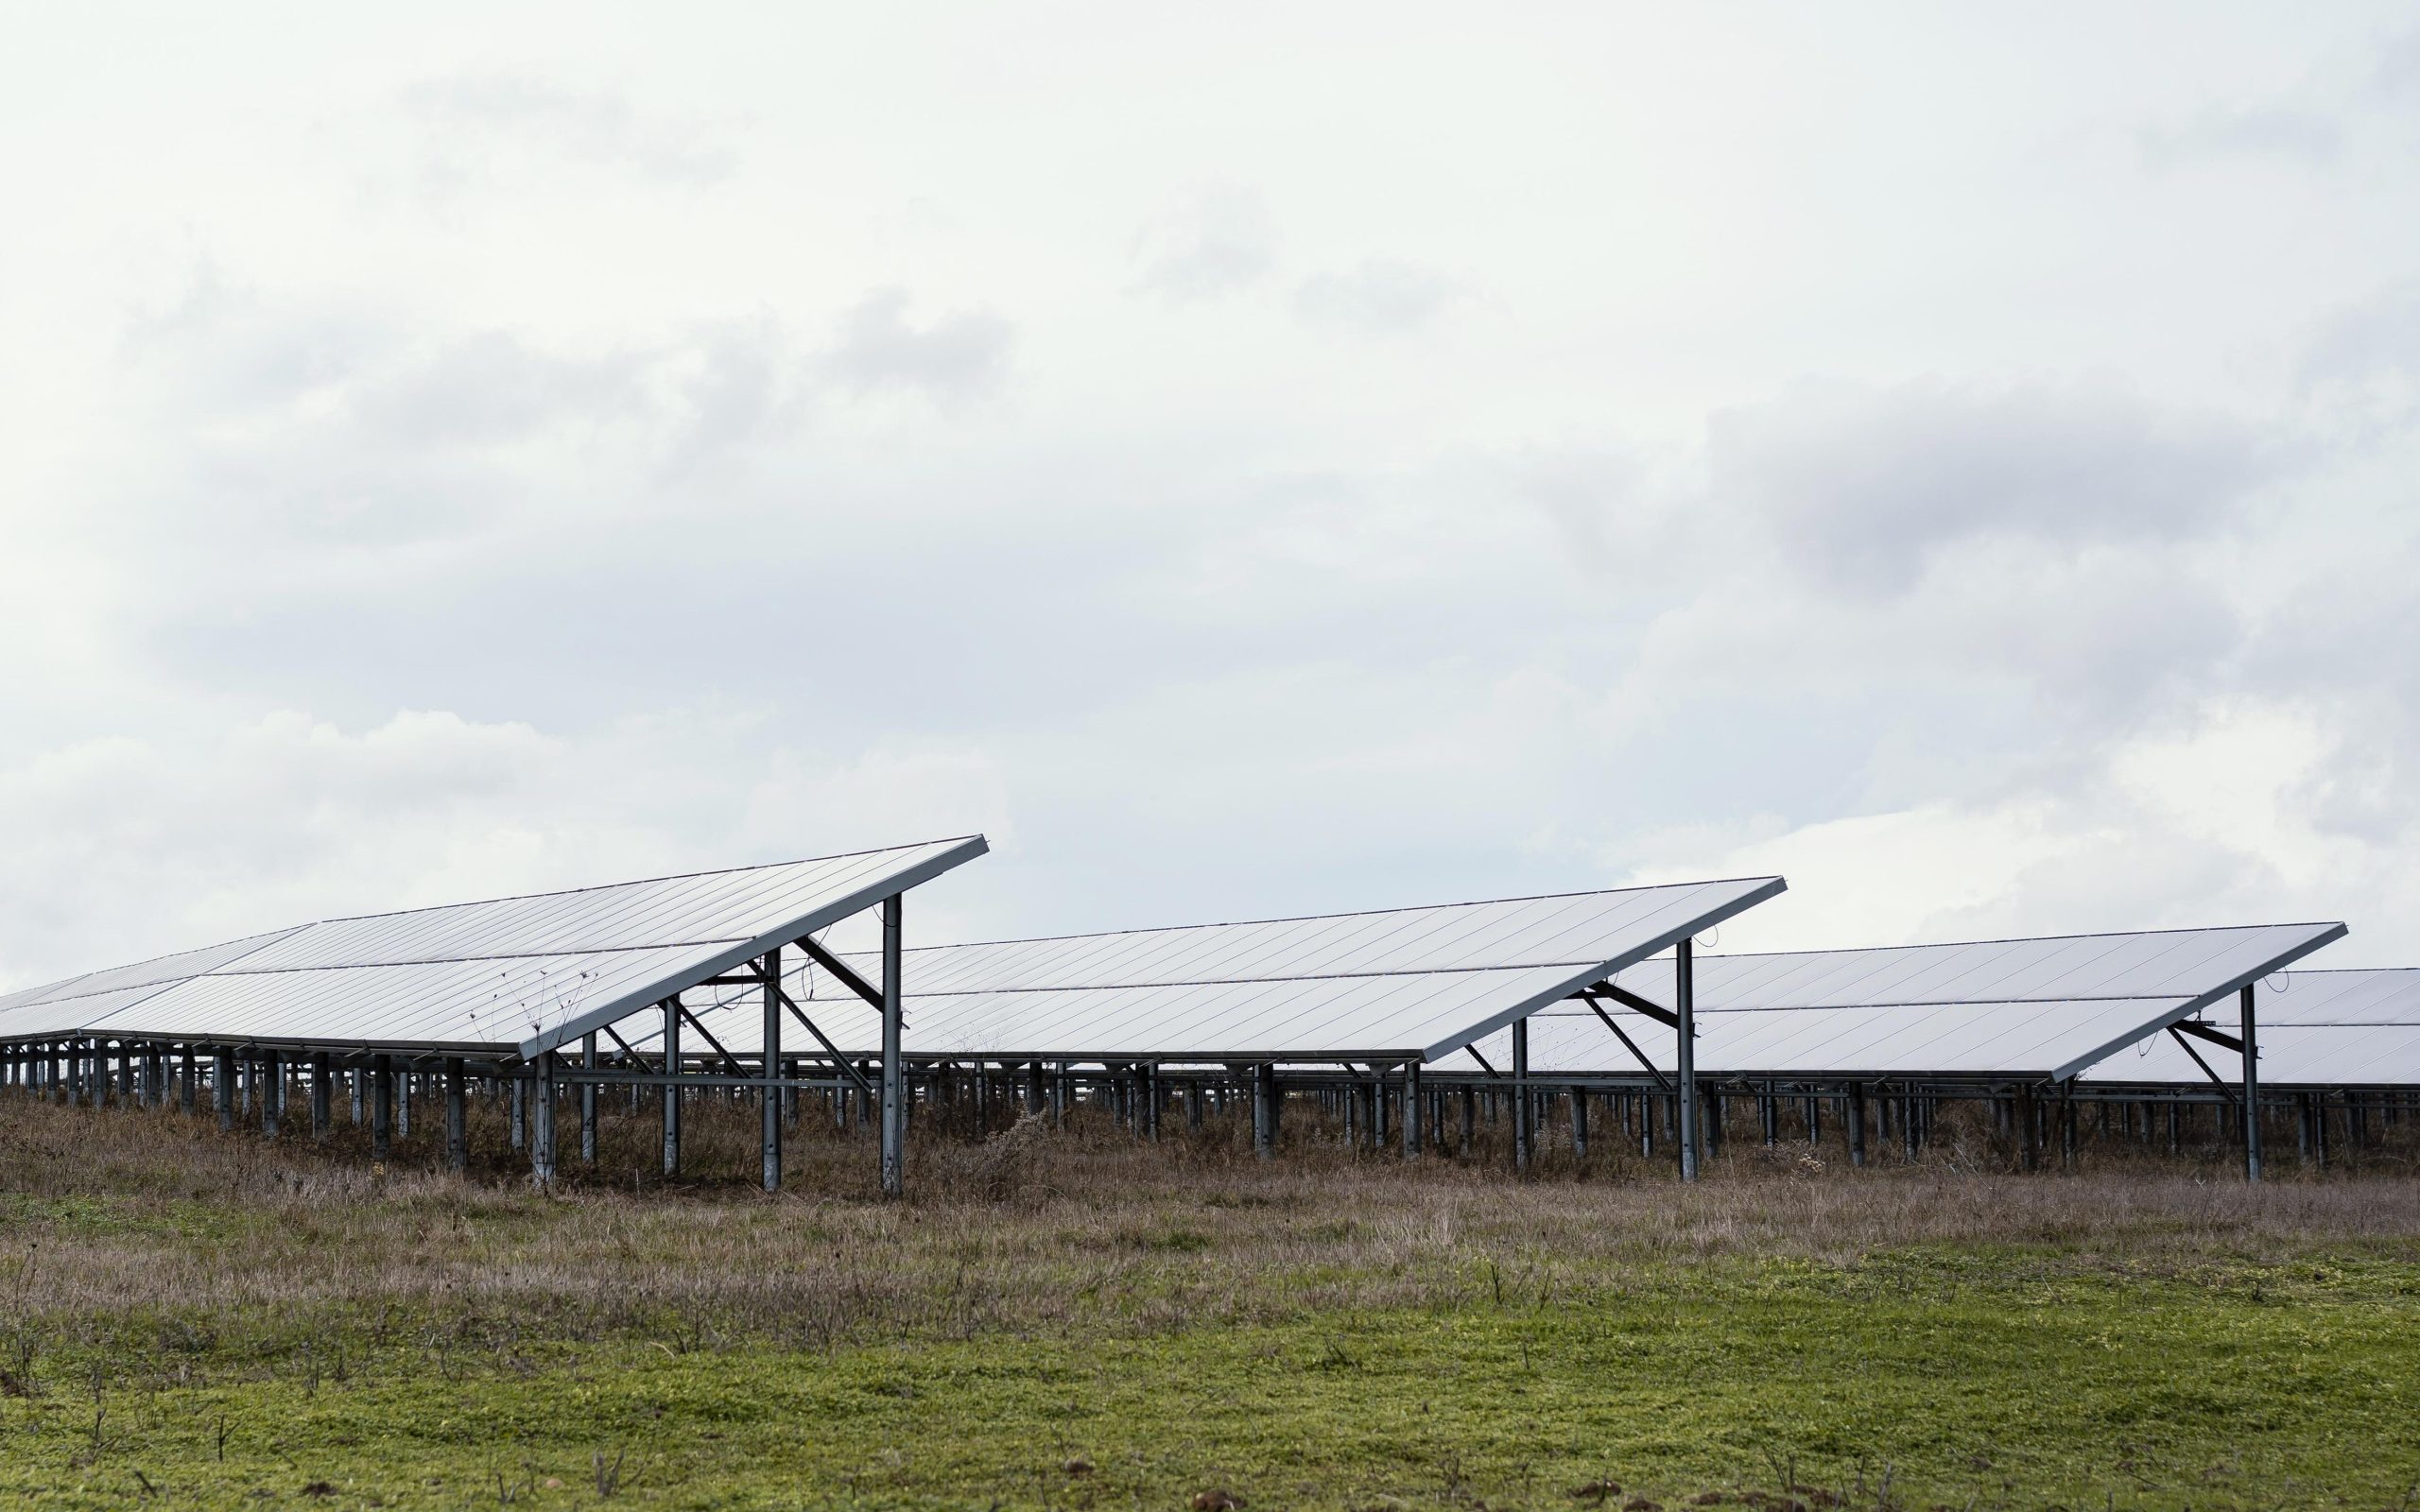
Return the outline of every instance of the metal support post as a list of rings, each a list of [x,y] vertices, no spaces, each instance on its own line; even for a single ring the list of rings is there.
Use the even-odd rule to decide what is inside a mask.
[[[1681,1178],[1686,1183],[1698,1179],[1702,1157],[1701,1136],[1694,1058],[1694,991],[1693,941],[1685,937],[1676,943],[1674,955],[1677,1058],[1676,1066],[1679,1104]]]
[[[460,1057],[451,1057],[446,1060],[444,1068],[445,1097],[446,1163],[449,1170],[458,1174],[467,1170],[467,1097],[465,1065]]]
[[[530,1144],[533,1184],[542,1190],[551,1186],[557,1172],[557,1053],[551,1050],[542,1053],[528,1078],[534,1104]]]
[[[371,1097],[372,1156],[373,1162],[384,1162],[390,1159],[394,1118],[394,1078],[389,1057],[381,1053],[372,1058]]]
[[[1863,1084],[1852,1083],[1848,1089],[1846,1121],[1850,1160],[1853,1167],[1863,1167],[1866,1162],[1866,1134],[1867,1102]]]
[[[325,1139],[332,1123],[332,1094],[330,1056],[325,1052],[314,1052],[311,1060],[310,1114],[312,1137],[316,1140]]]
[[[902,1055],[904,996],[902,923],[903,895],[894,893],[881,902],[882,998],[882,1073],[880,1172],[882,1192],[886,1197],[903,1196],[907,1099]]]
[[[681,1165],[681,1088],[677,1082],[683,1060],[681,1042],[682,1019],[678,998],[666,1000],[664,1005],[662,1040],[665,1078],[661,1088],[662,1173],[667,1179],[678,1176]]]
[[[1422,1062],[1413,1060],[1406,1062],[1402,1074],[1402,1148],[1405,1159],[1416,1160],[1422,1155],[1425,1142],[1424,1115],[1425,1111],[1422,1083]]]
[[[766,1192],[778,1192],[782,1179],[782,1125],[780,1115],[781,1090],[777,1081],[780,1064],[783,1005],[780,985],[782,953],[778,945],[768,951],[759,966],[765,980],[762,997],[760,1061],[764,1084],[761,1090],[760,1125],[761,1185]],[[887,951],[885,971],[891,970]]]
[[[1272,1160],[1276,1140],[1275,1081],[1273,1065],[1262,1063],[1252,1067],[1252,1111],[1254,1154],[1261,1160]]]
[[[1589,1092],[1583,1088],[1576,1086],[1570,1090],[1570,1123],[1572,1150],[1575,1160],[1584,1160],[1587,1154],[1589,1131]]]
[[[2255,994],[2256,987],[2248,982],[2239,990],[2242,1080],[2242,1108],[2246,1181],[2257,1183],[2262,1177],[2262,1161]]]
[[[235,1120],[234,1092],[235,1073],[233,1050],[222,1047],[214,1051],[213,1090],[214,1107],[221,1131],[232,1131]]]
[[[598,1088],[593,1081],[583,1080],[579,1086],[580,1158],[583,1164],[595,1164],[597,1153],[597,1111]],[[584,1070],[595,1072],[598,1064],[596,1033],[591,1031],[582,1037],[581,1063]]]
[[[1512,1053],[1513,1112],[1514,1163],[1516,1172],[1526,1173],[1530,1165],[1533,1112],[1529,1083],[1529,1024],[1526,1017],[1515,1021],[1512,1026]]]

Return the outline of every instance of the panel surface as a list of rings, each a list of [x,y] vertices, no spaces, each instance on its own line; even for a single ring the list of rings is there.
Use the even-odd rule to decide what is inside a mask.
[[[1700,1074],[1790,1075],[1992,1074],[2053,1077],[2068,1075],[2342,936],[2338,924],[2300,924],[1753,955],[1699,955],[1694,965]],[[1639,1064],[1598,1018],[1580,1004],[1562,1005],[1531,1021],[1530,1064],[1534,1074],[1636,1074]],[[1671,1072],[1675,1058],[1672,1032],[1648,1016],[1608,1005],[1609,1012],[1658,1070]],[[1623,971],[1616,983],[1663,1006],[1674,1001],[1673,963],[1658,959]],[[1510,1035],[1497,1035],[1478,1047],[1500,1069],[1510,1058]]]
[[[327,921],[71,979],[0,1005],[0,1039],[78,1031],[365,1045],[475,1047],[530,1054],[642,1008],[778,938],[794,938],[985,852],[985,841],[976,836],[833,857]]]
[[[2296,971],[2256,991],[2255,1012],[2261,1080],[2274,1087],[2420,1086],[2420,969],[2381,970]],[[2164,1032],[2118,1053],[2093,1068],[2085,1079],[2114,1083],[2206,1085],[2209,1074]],[[2197,1040],[2192,1045],[2211,1071],[2231,1081],[2239,1076],[2240,1057],[2226,1048]],[[2196,1017],[2231,1037],[2239,1034],[2238,1002],[2230,995]]]
[[[1781,891],[1780,878],[1754,878],[1384,911],[908,950],[903,961],[910,1053],[921,1056],[1216,1061],[1435,1058],[1629,962],[1643,958]],[[785,975],[819,1027],[852,1056],[878,1049],[877,1017],[824,971],[797,964]],[[735,1053],[754,1053],[761,1026],[753,1010],[732,1007],[705,1019],[714,1035]],[[700,1008],[753,1001],[752,988],[700,995]],[[857,954],[843,959],[869,981],[880,975],[874,959]],[[794,1026],[785,1034],[788,1048],[811,1050],[806,1032]]]

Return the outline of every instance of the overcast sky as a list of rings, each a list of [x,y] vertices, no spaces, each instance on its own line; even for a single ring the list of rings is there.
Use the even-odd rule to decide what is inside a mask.
[[[657,7],[6,6],[0,72],[0,986],[329,916],[985,831],[995,853],[913,901],[916,939],[1182,922],[1779,870],[1790,895],[1724,928],[1721,950],[2342,917],[2335,965],[2420,962],[2420,38],[2409,6],[2227,7]]]

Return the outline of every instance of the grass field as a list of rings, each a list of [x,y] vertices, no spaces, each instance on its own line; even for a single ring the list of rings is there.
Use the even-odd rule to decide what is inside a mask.
[[[497,1161],[466,1183],[428,1172],[415,1149],[375,1172],[347,1128],[323,1148],[229,1135],[168,1114],[67,1109],[0,1098],[0,1499],[37,1505],[620,1506],[1583,1508],[1728,1503],[1758,1507],[2420,1507],[2420,1184],[2406,1155],[2372,1153],[2360,1174],[2245,1188],[2223,1167],[2098,1157],[2075,1176],[1995,1174],[1947,1143],[1928,1163],[1849,1172],[1796,1150],[1733,1149],[1697,1189],[1619,1156],[1518,1183],[1493,1167],[1373,1159],[1315,1145],[1262,1167],[1221,1136],[1145,1148],[1102,1126],[915,1147],[909,1202],[873,1202],[867,1145],[804,1131],[778,1198],[741,1186],[754,1122],[703,1108],[692,1122],[692,1183],[666,1190],[642,1174],[652,1125],[614,1124],[596,1177],[542,1196]]]

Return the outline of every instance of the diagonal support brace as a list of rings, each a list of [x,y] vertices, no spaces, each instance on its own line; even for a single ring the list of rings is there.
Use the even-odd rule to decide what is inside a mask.
[[[870,1098],[875,1094],[873,1085],[854,1064],[804,1011],[777,981],[771,988],[786,1008],[832,1057],[837,1066],[846,1073]]]
[[[1680,1027],[1677,1014],[1629,989],[1608,980],[1582,989],[1578,995],[1595,1005],[1595,999],[1599,996],[1609,997],[1618,1004],[1676,1031]]]
[[[676,999],[676,1005],[683,1020],[699,1033],[722,1059],[735,1076],[748,1077],[748,1073],[731,1054],[711,1033],[693,1012]]]
[[[1659,1089],[1668,1095],[1673,1090],[1667,1078],[1640,1050],[1626,1033],[1593,997],[1586,1001],[1591,1008],[1639,1063],[1653,1076]]]
[[[885,1008],[883,994],[813,937],[808,936],[797,942],[810,958],[853,992],[879,1011]]]
[[[2169,1026],[2172,1033],[2179,1035],[2189,1035],[2238,1054],[2243,1051],[2243,1041],[2210,1025],[2195,1021],[2181,1021]]]
[[[2178,1030],[2178,1025],[2170,1024],[2169,1028],[2171,1036],[2214,1085],[2218,1087],[2225,1096],[2229,1105],[2234,1106],[2237,1102],[2236,1091],[2226,1080],[2219,1075]]]

